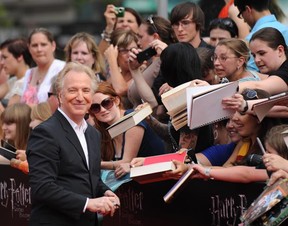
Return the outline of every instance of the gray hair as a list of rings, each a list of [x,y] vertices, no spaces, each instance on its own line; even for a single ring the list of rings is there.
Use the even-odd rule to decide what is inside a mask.
[[[65,66],[59,73],[56,79],[55,84],[57,95],[58,95],[63,88],[64,84],[64,79],[68,72],[73,71],[79,72],[83,72],[89,76],[92,81],[91,82],[91,87],[93,94],[95,93],[98,87],[98,84],[97,79],[92,69],[85,65],[75,62],[70,62],[65,65]]]

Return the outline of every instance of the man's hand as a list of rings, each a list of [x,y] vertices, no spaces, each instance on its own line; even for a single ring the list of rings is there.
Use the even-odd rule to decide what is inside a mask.
[[[96,212],[104,216],[110,214],[108,215],[113,216],[116,210],[117,209],[118,209],[120,205],[119,199],[116,195],[114,196],[106,196],[98,198],[90,199],[89,199],[86,210],[90,211],[91,212]],[[114,194],[111,190],[110,192],[113,194]],[[107,193],[108,191],[106,191],[105,194]]]

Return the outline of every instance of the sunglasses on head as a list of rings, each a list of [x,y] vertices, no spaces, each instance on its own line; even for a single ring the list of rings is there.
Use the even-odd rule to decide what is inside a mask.
[[[243,96],[245,100],[252,100],[259,99],[257,93],[257,91],[252,89],[245,89],[242,93]]]
[[[46,93],[48,94],[48,98],[49,98],[54,95],[56,95],[54,93],[50,92]]]
[[[95,114],[99,113],[101,110],[101,106],[107,110],[111,109],[113,106],[114,102],[114,98],[110,97],[109,97],[105,99],[99,104],[97,103],[92,104],[90,108],[90,112],[94,113]]]
[[[147,18],[147,22],[152,26],[155,33],[159,33],[158,32],[157,26],[156,28],[153,18],[153,15],[151,15]]]

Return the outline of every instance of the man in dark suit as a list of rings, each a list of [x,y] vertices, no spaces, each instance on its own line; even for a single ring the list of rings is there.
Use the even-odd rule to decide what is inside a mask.
[[[102,181],[100,177],[100,164],[101,160],[100,151],[100,133],[94,128],[86,123],[84,116],[90,107],[92,100],[92,96],[97,88],[97,84],[94,73],[87,67],[77,63],[68,63],[58,76],[56,81],[57,93],[60,102],[60,106],[53,116],[35,128],[30,136],[27,149],[27,156],[29,164],[29,176],[32,193],[32,210],[30,218],[30,226],[42,225],[49,226],[85,226],[93,226],[97,225],[97,213],[113,215],[115,211],[120,204],[119,199]]]

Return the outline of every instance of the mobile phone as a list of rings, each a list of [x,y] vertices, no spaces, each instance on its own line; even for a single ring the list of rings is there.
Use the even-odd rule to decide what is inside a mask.
[[[156,55],[157,53],[155,49],[151,47],[148,47],[148,48],[137,54],[137,60],[139,63],[143,63],[145,60],[149,60],[152,57]]]
[[[116,17],[124,17],[125,9],[124,7],[115,7],[116,15]]]
[[[1,140],[1,146],[13,152],[16,152],[17,149],[12,145],[6,141],[2,139]]]

